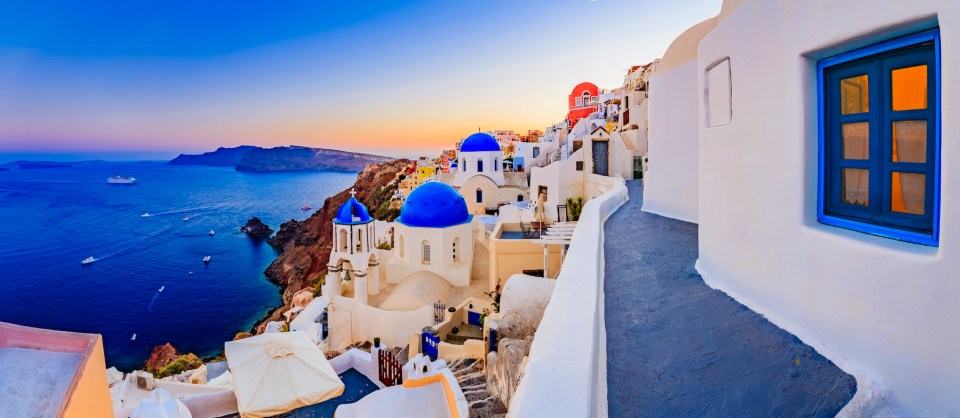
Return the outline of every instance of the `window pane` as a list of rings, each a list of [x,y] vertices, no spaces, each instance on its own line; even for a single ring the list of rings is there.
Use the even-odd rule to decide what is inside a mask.
[[[922,65],[911,67],[893,70],[891,75],[892,85],[892,110],[896,111],[922,109],[927,109],[927,65]]]
[[[919,215],[923,215],[925,210],[925,174],[917,173],[893,172],[892,176],[891,199],[891,211]]]
[[[869,122],[859,122],[857,123],[850,123],[842,124],[843,158],[846,159],[865,160],[869,158]]]
[[[861,76],[849,78],[841,80],[841,114],[847,114],[864,113],[869,111],[868,104],[868,75],[861,75]]]
[[[865,206],[869,206],[868,196],[869,194],[869,171],[866,169],[856,169],[846,168],[842,170],[842,198],[844,203]]]
[[[893,145],[892,162],[926,163],[927,141],[927,124],[925,120],[910,120],[906,121],[893,121],[892,135]]]

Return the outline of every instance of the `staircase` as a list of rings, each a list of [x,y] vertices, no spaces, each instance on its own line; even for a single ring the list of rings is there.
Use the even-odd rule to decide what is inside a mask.
[[[480,326],[465,323],[456,327],[459,329],[456,334],[448,333],[445,342],[457,345],[463,345],[466,340],[473,339],[483,340],[482,329]]]
[[[451,362],[448,367],[456,378],[469,405],[470,418],[496,418],[505,417],[507,410],[500,400],[491,396],[486,390],[486,376],[483,370],[483,360],[463,359]]]

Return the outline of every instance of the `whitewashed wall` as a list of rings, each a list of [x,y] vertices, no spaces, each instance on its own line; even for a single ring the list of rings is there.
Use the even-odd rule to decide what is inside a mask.
[[[746,1],[714,29],[700,44],[696,74],[702,88],[704,70],[727,56],[731,60],[733,113],[730,125],[700,129],[700,249],[699,270],[710,285],[721,289],[811,345],[858,379],[858,395],[842,413],[851,415],[956,416],[960,411],[960,279],[960,141],[960,91],[960,1],[948,0],[885,1],[881,7],[875,0]],[[942,39],[942,206],[940,248],[909,244],[817,223],[817,89],[816,62],[821,58],[939,25]],[[651,118],[651,170],[646,199],[653,204],[662,192],[662,150],[669,139]],[[658,94],[650,100],[662,100],[663,87],[675,85],[672,79],[661,76],[652,85]],[[681,85],[678,94],[690,94]],[[687,153],[685,143],[677,149]]]
[[[355,342],[372,341],[377,337],[381,338],[382,343],[391,346],[401,346],[407,344],[411,334],[420,332],[424,326],[434,325],[433,305],[427,305],[413,311],[388,311],[362,304],[353,299],[340,296],[333,296],[328,309],[329,321],[329,337],[327,341],[329,349],[339,349],[347,346]]]
[[[698,74],[697,61],[693,60],[663,73],[654,74],[650,82],[648,147],[649,167],[644,182],[644,194],[643,211],[691,222],[698,222],[698,155],[699,131],[698,106],[700,99],[697,87]]]
[[[551,298],[535,335],[523,376],[510,404],[508,417],[579,417],[606,416],[606,343],[603,298],[603,222],[629,198],[622,180],[617,187],[600,197],[590,200],[585,206]],[[571,338],[573,329],[581,338]]]

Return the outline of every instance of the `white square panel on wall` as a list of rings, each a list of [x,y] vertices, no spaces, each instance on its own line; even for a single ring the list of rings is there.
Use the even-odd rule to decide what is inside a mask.
[[[732,118],[732,90],[730,61],[728,57],[706,70],[705,90],[707,113],[706,111],[707,127],[715,127],[729,124]]]

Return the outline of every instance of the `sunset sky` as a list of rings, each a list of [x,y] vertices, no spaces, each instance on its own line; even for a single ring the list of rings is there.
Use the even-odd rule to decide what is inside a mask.
[[[292,144],[408,156],[440,150],[478,129],[541,129],[564,119],[568,90],[583,80],[609,88],[619,87],[628,66],[646,63],[662,55],[669,43],[686,28],[719,12],[721,0],[561,0],[539,1],[485,0],[412,1],[295,1],[246,3],[234,1],[69,1],[17,0],[0,2],[0,163],[16,157],[58,158],[165,159],[182,152],[198,152],[244,144],[275,146]]]

